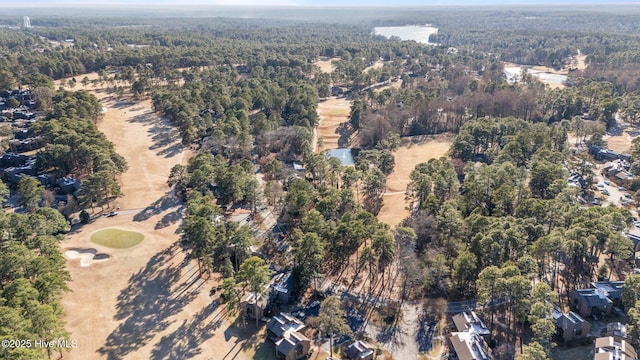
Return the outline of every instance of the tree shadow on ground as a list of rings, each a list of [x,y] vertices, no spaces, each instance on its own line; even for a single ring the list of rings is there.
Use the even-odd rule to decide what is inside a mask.
[[[187,359],[203,354],[200,345],[206,340],[214,336],[216,331],[222,324],[226,315],[224,308],[219,307],[217,302],[213,302],[192,317],[190,321],[184,320],[181,326],[169,335],[164,336],[152,351],[151,359],[156,360],[172,360]]]
[[[376,340],[381,343],[387,343],[398,342],[402,336],[397,336],[401,334],[400,329],[397,325],[393,324],[395,325],[390,325],[383,327],[377,335]]]
[[[349,147],[351,144],[350,138],[354,131],[348,122],[343,122],[337,127],[335,132],[340,135],[339,139],[338,140],[338,146],[341,148]]]
[[[419,324],[418,331],[416,335],[416,340],[418,344],[418,348],[420,352],[427,352],[433,348],[433,338],[436,326],[436,324],[434,321],[430,321],[425,318],[421,318]]]
[[[203,283],[198,274],[197,267],[191,262],[185,261],[179,262],[174,258],[179,252],[179,246],[174,245],[156,254],[150,259],[145,267],[130,277],[128,286],[122,290],[117,300],[115,320],[120,321],[119,325],[107,338],[105,344],[97,351],[109,360],[124,359],[129,354],[143,347],[159,332],[165,330],[171,323],[168,318],[178,313],[197,296]]]
[[[183,216],[181,213],[182,208],[181,207],[173,211],[169,212],[164,215],[161,220],[157,222],[154,228],[157,230],[167,227],[182,220]]]
[[[151,110],[144,113],[133,117],[129,122],[140,123],[149,126],[147,131],[151,136],[153,143],[149,148],[149,150],[158,150],[157,155],[169,158],[178,155],[184,150],[184,146],[181,142],[181,135],[177,128],[171,125],[169,121],[155,114]]]
[[[362,331],[366,323],[366,310],[361,310],[354,306],[347,309],[346,315],[348,324],[352,332],[356,333]]]
[[[169,191],[160,198],[142,210],[138,213],[134,215],[133,220],[137,222],[145,221],[154,216],[158,215],[167,210],[171,208],[180,206],[181,202],[173,193],[173,191]]]
[[[233,342],[233,345],[229,351],[222,357],[219,356],[222,354],[216,354],[216,359],[228,360],[232,360],[237,358],[239,354],[249,348],[257,349],[254,359],[259,359],[258,355],[257,348],[267,340],[263,337],[258,335],[263,325],[259,323],[258,327],[255,326],[255,322],[251,319],[245,319],[246,323],[240,326],[236,323],[230,325],[224,332],[225,339],[227,343]]]

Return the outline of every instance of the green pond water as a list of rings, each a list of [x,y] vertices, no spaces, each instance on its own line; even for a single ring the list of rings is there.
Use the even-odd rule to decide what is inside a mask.
[[[124,249],[132,247],[138,244],[144,240],[144,235],[138,232],[112,228],[108,228],[96,232],[91,237],[91,241],[97,244],[111,248]]]

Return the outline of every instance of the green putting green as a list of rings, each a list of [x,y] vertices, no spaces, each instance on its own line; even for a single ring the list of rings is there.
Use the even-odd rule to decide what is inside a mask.
[[[108,228],[96,232],[91,237],[91,241],[97,244],[111,248],[124,249],[132,247],[138,244],[144,240],[144,236],[142,233],[131,231],[114,228]]]

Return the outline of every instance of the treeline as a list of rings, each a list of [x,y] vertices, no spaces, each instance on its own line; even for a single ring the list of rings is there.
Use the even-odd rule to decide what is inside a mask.
[[[284,126],[305,128],[310,131],[317,123],[317,115],[318,89],[313,81],[304,80],[304,76],[312,71],[311,65],[305,62],[293,62],[286,58],[281,58],[278,63],[270,63],[275,59],[264,59],[265,63],[255,64],[251,67],[251,76],[247,78],[239,74],[236,69],[225,66],[192,73],[192,78],[179,89],[155,92],[152,96],[154,107],[178,126],[181,131],[183,142],[190,143],[208,136],[215,153],[237,151],[246,158],[251,149],[251,135],[262,137]],[[328,82],[317,86],[328,88]],[[249,113],[255,114],[250,120]]]
[[[616,124],[616,113],[633,125],[638,122],[640,105],[637,87],[637,73],[633,72],[635,65],[628,65],[619,70],[595,66],[570,74],[567,86],[562,88],[548,89],[534,75],[523,73],[518,83],[509,83],[504,74],[503,65],[496,60],[476,55],[474,59],[468,57],[469,53],[460,51],[456,54],[442,53],[438,56],[407,57],[403,66],[400,89],[389,88],[381,91],[370,89],[354,95],[350,115],[350,127],[359,132],[361,146],[374,147],[389,131],[404,136],[457,132],[467,121],[484,117],[515,117],[529,122],[554,123],[564,121],[575,121],[576,117],[600,121],[608,128]],[[416,61],[421,63],[424,70],[419,70],[413,65]],[[424,78],[416,75],[426,72]]]
[[[63,293],[69,290],[66,284],[71,279],[65,268],[65,260],[59,251],[59,243],[63,238],[61,234],[69,230],[69,224],[58,211],[48,208],[42,208],[31,214],[21,214],[0,212],[0,288],[0,340],[4,341],[0,353],[0,357],[4,359],[50,359],[52,354],[59,353],[62,357],[64,343],[59,343],[49,348],[37,347],[34,340],[51,341],[60,339],[69,341],[69,346],[73,346],[61,318],[63,309],[60,300]],[[20,341],[32,341],[28,347],[26,343]],[[5,340],[9,341],[5,347]]]
[[[507,344],[493,350],[496,356],[513,356],[516,336],[521,337],[526,323],[532,329],[535,341],[547,351],[556,327],[549,323],[553,304],[567,304],[571,290],[586,287],[595,278],[609,277],[614,272],[618,278],[629,271],[633,248],[632,241],[620,233],[632,224],[630,211],[619,207],[587,207],[582,204],[582,190],[567,185],[568,170],[576,171],[586,179],[593,177],[593,169],[578,159],[571,156],[566,146],[567,124],[535,124],[514,118],[482,118],[463,125],[451,148],[452,160],[442,158],[418,165],[412,173],[406,196],[413,214],[403,224],[406,228],[397,230],[408,234],[405,253],[416,249],[416,256],[403,259],[407,284],[420,285],[427,293],[445,295],[449,297],[477,297],[492,324],[496,319],[511,328],[503,338]]]
[[[52,98],[54,110],[46,119],[33,124],[29,131],[35,136],[42,136],[45,140],[46,144],[45,148],[36,154],[36,164],[40,172],[52,172],[59,177],[71,175],[84,181],[78,195],[80,206],[86,208],[107,203],[111,197],[121,195],[120,186],[115,177],[128,169],[126,160],[115,151],[114,147],[98,129],[95,122],[102,113],[102,106],[94,96],[85,91],[71,92],[64,91],[57,94]]]

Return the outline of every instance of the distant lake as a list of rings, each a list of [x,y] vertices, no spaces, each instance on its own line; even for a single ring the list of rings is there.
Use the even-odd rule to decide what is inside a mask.
[[[374,35],[381,35],[389,38],[393,36],[399,37],[402,40],[413,40],[419,43],[436,45],[433,43],[429,42],[429,36],[438,32],[437,28],[427,25],[419,26],[421,25],[414,25],[410,26],[386,27],[374,27]]]
[[[567,75],[549,73],[536,70],[532,69],[527,69],[528,72],[537,77],[544,82],[552,84],[562,85],[567,79]],[[518,81],[521,73],[522,68],[518,66],[511,66],[509,67],[504,67],[504,71],[507,78],[510,82]]]

